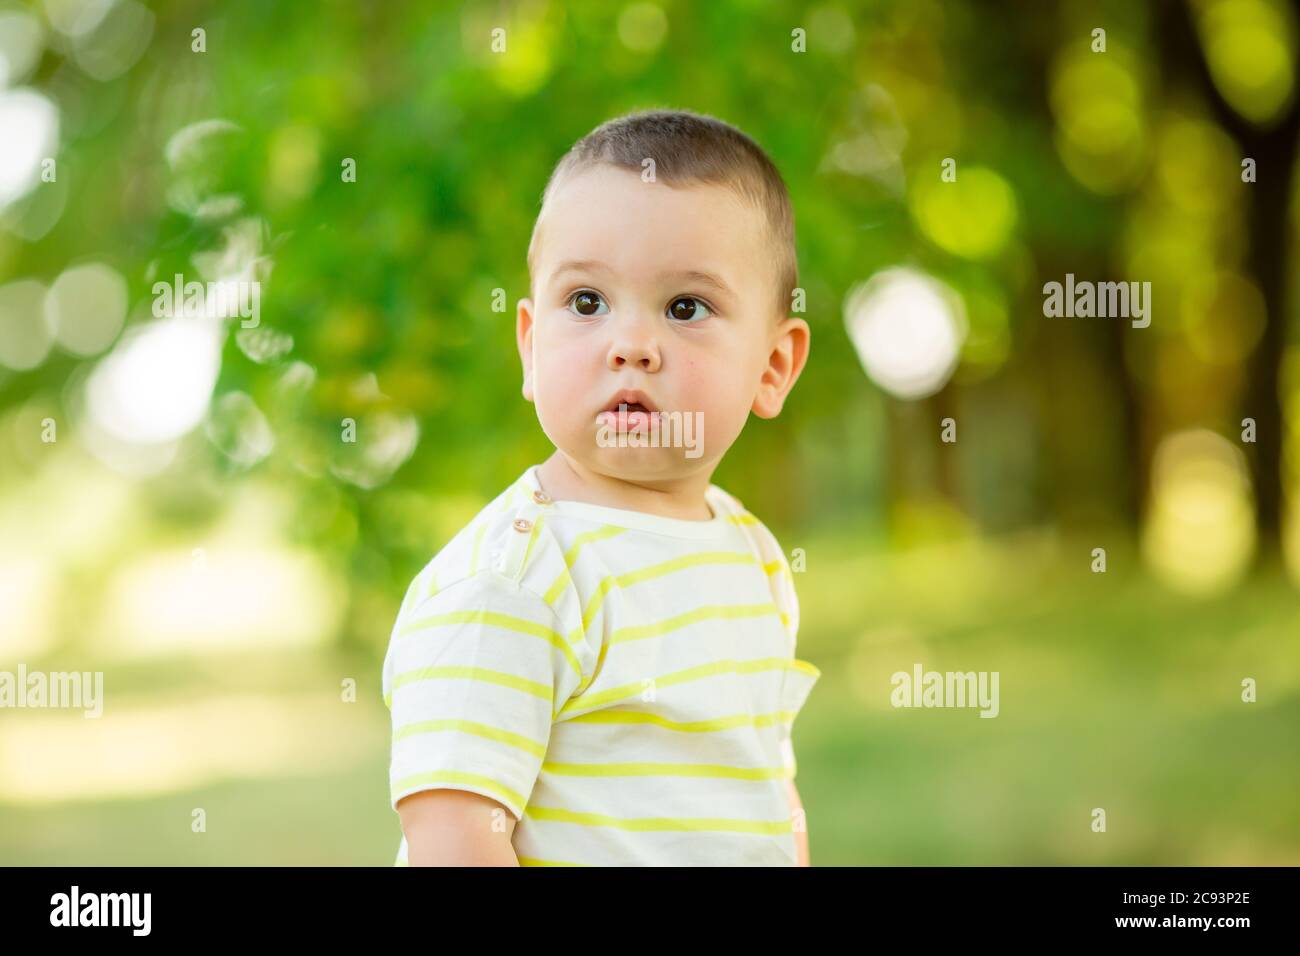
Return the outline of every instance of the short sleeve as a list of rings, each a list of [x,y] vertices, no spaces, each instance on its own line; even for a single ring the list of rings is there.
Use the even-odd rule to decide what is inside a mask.
[[[445,788],[475,792],[497,800],[520,819],[542,766],[556,709],[573,693],[591,662],[581,659],[582,646],[571,648],[551,607],[540,597],[495,571],[484,571],[461,580],[400,613],[392,634],[383,672],[384,695],[392,717],[391,805],[417,791]]]

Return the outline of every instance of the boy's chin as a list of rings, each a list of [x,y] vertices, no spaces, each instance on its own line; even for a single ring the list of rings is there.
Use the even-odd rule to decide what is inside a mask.
[[[686,457],[686,448],[664,448],[614,447],[610,448],[596,448],[584,456],[576,456],[596,472],[615,479],[638,483],[684,479],[696,473],[705,466],[703,456],[692,458]]]

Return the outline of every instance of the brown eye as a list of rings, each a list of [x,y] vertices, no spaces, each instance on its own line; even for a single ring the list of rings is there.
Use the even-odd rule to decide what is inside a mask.
[[[684,322],[693,321],[706,318],[711,314],[707,306],[696,298],[689,296],[681,296],[671,302],[668,311],[669,317]]]
[[[590,316],[601,314],[599,311],[603,304],[601,297],[598,293],[587,291],[579,291],[571,301],[571,307],[577,313],[584,316]]]

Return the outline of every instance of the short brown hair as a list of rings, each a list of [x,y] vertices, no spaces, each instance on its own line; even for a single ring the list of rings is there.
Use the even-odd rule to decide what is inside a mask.
[[[625,115],[605,122],[577,141],[555,166],[540,201],[543,210],[559,184],[569,175],[604,163],[641,174],[644,159],[653,158],[656,178],[673,187],[700,183],[725,186],[766,216],[771,240],[778,254],[774,281],[779,315],[787,314],[798,277],[793,208],[783,178],[764,150],[740,130],[717,118],[682,110],[648,110]],[[528,251],[528,264],[532,272],[538,232],[536,222]]]

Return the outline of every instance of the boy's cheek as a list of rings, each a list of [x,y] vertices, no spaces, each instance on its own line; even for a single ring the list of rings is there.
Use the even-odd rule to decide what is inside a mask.
[[[577,374],[575,365],[561,361],[547,361],[544,367],[535,368],[534,389],[534,402],[539,419],[544,429],[553,439],[560,438],[567,443],[581,440],[589,426],[594,429],[595,412],[591,406],[593,402],[588,376]]]
[[[710,457],[722,456],[739,437],[748,417],[748,407],[740,408],[732,405],[715,411],[711,417],[706,415],[704,429],[705,454]]]
[[[597,369],[591,358],[584,350],[557,346],[548,348],[538,356],[535,365],[535,387],[545,391],[548,397],[565,402],[581,398],[583,407],[591,401],[589,391],[592,376]]]
[[[733,368],[724,368],[697,366],[687,379],[692,385],[677,396],[680,410],[695,415],[698,429],[702,431],[706,454],[711,457],[723,453],[736,439],[746,423],[753,396],[745,387],[744,380]]]

